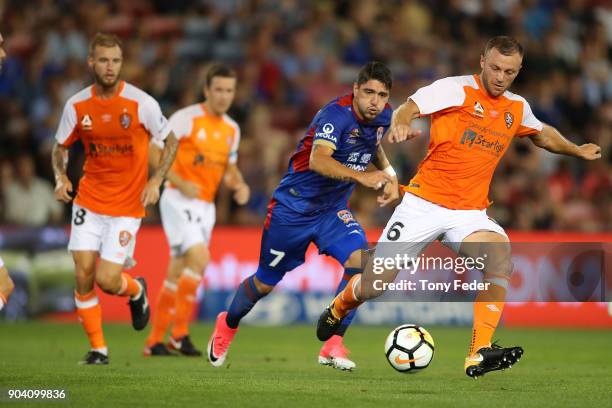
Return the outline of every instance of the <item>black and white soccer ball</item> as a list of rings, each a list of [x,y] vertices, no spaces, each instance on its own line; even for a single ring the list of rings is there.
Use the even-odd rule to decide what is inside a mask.
[[[388,336],[385,342],[385,354],[390,365],[396,370],[403,373],[415,373],[427,368],[433,359],[434,351],[434,340],[428,331],[423,328],[413,324],[404,324],[394,329]]]

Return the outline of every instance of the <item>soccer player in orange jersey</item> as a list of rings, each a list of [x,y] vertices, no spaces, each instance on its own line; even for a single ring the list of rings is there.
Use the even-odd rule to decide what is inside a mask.
[[[75,301],[78,314],[92,347],[80,364],[108,364],[108,349],[103,335],[101,310],[94,286],[95,282],[105,293],[128,297],[134,330],[143,330],[149,320],[149,307],[146,292],[146,284],[143,278],[133,278],[123,271],[126,260],[133,252],[135,238],[147,205],[156,203],[159,197],[159,188],[174,159],[178,143],[157,102],[145,92],[119,79],[122,62],[122,52],[120,40],[115,35],[97,34],[90,44],[88,63],[94,78],[94,84],[75,94],[66,103],[56,135],[56,143],[53,148],[52,159],[56,182],[55,195],[57,199],[66,202],[71,202],[72,185],[66,174],[69,146],[79,139],[83,143],[86,156],[82,176],[72,210],[72,226],[68,248],[72,254],[76,271]],[[166,146],[155,172],[147,182],[149,140],[166,140]]]
[[[145,355],[162,356],[171,354],[168,348],[188,356],[200,356],[201,352],[192,343],[189,334],[188,324],[193,313],[196,292],[210,258],[208,245],[215,220],[215,196],[222,179],[234,193],[234,200],[241,205],[249,200],[250,192],[236,163],[241,131],[236,122],[227,115],[236,91],[236,76],[233,70],[223,65],[213,64],[207,72],[204,90],[205,102],[191,105],[176,112],[169,120],[180,142],[176,160],[167,175],[168,182],[160,201],[160,209],[163,226],[170,248],[171,257],[166,278],[160,292],[154,314],[152,329],[144,350]],[[174,324],[167,348],[162,341],[171,322]],[[152,145],[153,152],[159,148]]]
[[[7,270],[4,266],[2,258],[0,258],[0,312],[4,307],[4,306],[8,301],[8,299],[14,288],[14,284],[9,275]],[[4,42],[2,34],[0,32],[0,75],[2,71],[2,66],[3,62],[6,57],[6,54],[3,47],[3,42]]]
[[[473,336],[464,368],[467,375],[475,378],[489,371],[505,369],[516,363],[523,353],[522,347],[503,348],[490,342],[503,310],[508,282],[512,269],[509,240],[502,227],[487,216],[486,209],[490,203],[487,197],[494,170],[514,137],[529,137],[534,144],[551,152],[591,160],[601,158],[600,147],[591,143],[578,146],[566,139],[553,127],[542,123],[534,116],[526,99],[507,90],[520,71],[523,57],[523,47],[511,37],[499,36],[488,40],[480,61],[481,74],[443,78],[420,89],[394,112],[389,137],[391,142],[397,143],[416,137],[420,132],[410,128],[411,121],[422,115],[431,115],[430,143],[428,151],[415,176],[405,188],[405,194],[383,232],[374,256],[369,261],[363,275],[355,276],[321,316],[317,330],[318,339],[324,340],[331,336],[346,314],[364,301],[380,295],[383,283],[394,282],[398,269],[386,270],[380,274],[373,274],[373,258],[405,254],[409,257],[418,257],[430,243],[438,238],[460,255],[475,258],[488,254],[483,270],[485,283],[489,283],[488,290],[479,291],[474,306]]]

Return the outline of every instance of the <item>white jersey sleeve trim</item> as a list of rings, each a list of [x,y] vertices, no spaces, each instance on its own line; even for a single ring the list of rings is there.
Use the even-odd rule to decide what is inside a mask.
[[[472,75],[465,76],[457,76],[440,79],[427,86],[421,88],[408,98],[416,103],[422,115],[427,115],[452,107],[461,106],[464,102],[466,95],[464,89],[465,85],[477,89],[478,85]]]
[[[526,99],[519,95],[506,91],[503,95],[512,100],[521,102],[523,105],[523,113],[521,121],[521,126],[533,129],[539,131],[543,130],[543,123],[536,118],[531,109],[529,104]]]
[[[225,114],[223,117],[226,122],[235,130],[234,136],[234,140],[230,151],[229,160],[229,164],[237,164],[239,146],[241,135],[240,127],[229,115]]]
[[[92,97],[92,87],[89,86],[69,98],[64,107],[55,137],[56,141],[60,144],[64,144],[73,132],[77,124],[77,120],[75,104],[86,100]]]
[[[177,111],[169,118],[169,126],[174,132],[177,139],[178,140],[185,137],[189,137],[193,130],[193,121],[195,117],[202,116],[204,113],[199,104],[193,104]]]
[[[168,121],[163,114],[157,101],[147,93],[132,85],[127,83],[126,82],[124,88],[121,93],[121,96],[138,102],[138,112],[139,120],[151,135],[151,138],[164,141],[172,130],[168,123]]]

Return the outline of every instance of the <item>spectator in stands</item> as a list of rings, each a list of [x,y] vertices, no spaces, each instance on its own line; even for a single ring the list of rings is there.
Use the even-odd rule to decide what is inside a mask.
[[[54,199],[52,186],[49,182],[36,176],[33,158],[30,154],[25,153],[19,155],[16,161],[15,172],[16,176],[14,180],[9,183],[4,194],[5,220],[7,223],[20,225],[37,227],[61,222],[63,213],[62,206]]]

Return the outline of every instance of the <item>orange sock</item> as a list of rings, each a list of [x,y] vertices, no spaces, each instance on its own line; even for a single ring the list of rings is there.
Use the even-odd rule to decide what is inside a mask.
[[[179,280],[178,284],[176,300],[176,311],[173,329],[172,332],[172,337],[176,339],[189,334],[188,325],[191,319],[196,298],[196,292],[201,280],[201,276],[194,272],[189,268],[185,268]]]
[[[102,325],[102,311],[95,290],[92,291],[84,295],[80,295],[75,290],[75,301],[77,313],[88,337],[92,349],[100,350],[102,349],[106,349],[106,345],[103,334]]]
[[[332,303],[332,314],[337,318],[342,318],[348,314],[352,310],[356,308],[364,302],[359,300],[355,294],[355,288],[360,282],[361,278],[361,274],[355,274],[349,281],[346,286],[336,297]]]
[[[129,296],[133,298],[138,296],[140,294],[141,288],[140,284],[133,278],[129,274],[124,272],[121,277],[122,281],[122,286],[117,295],[122,296]]]
[[[174,313],[175,304],[177,289],[177,284],[172,282],[164,281],[163,285],[159,293],[152,320],[152,329],[146,344],[150,347],[157,343],[162,343],[166,332],[172,320]]]
[[[472,354],[482,347],[489,345],[501,317],[505,303],[506,289],[505,284],[498,285],[486,280],[490,284],[488,290],[479,291],[474,306],[474,317],[472,338],[469,353]],[[504,278],[496,278],[495,281]]]

